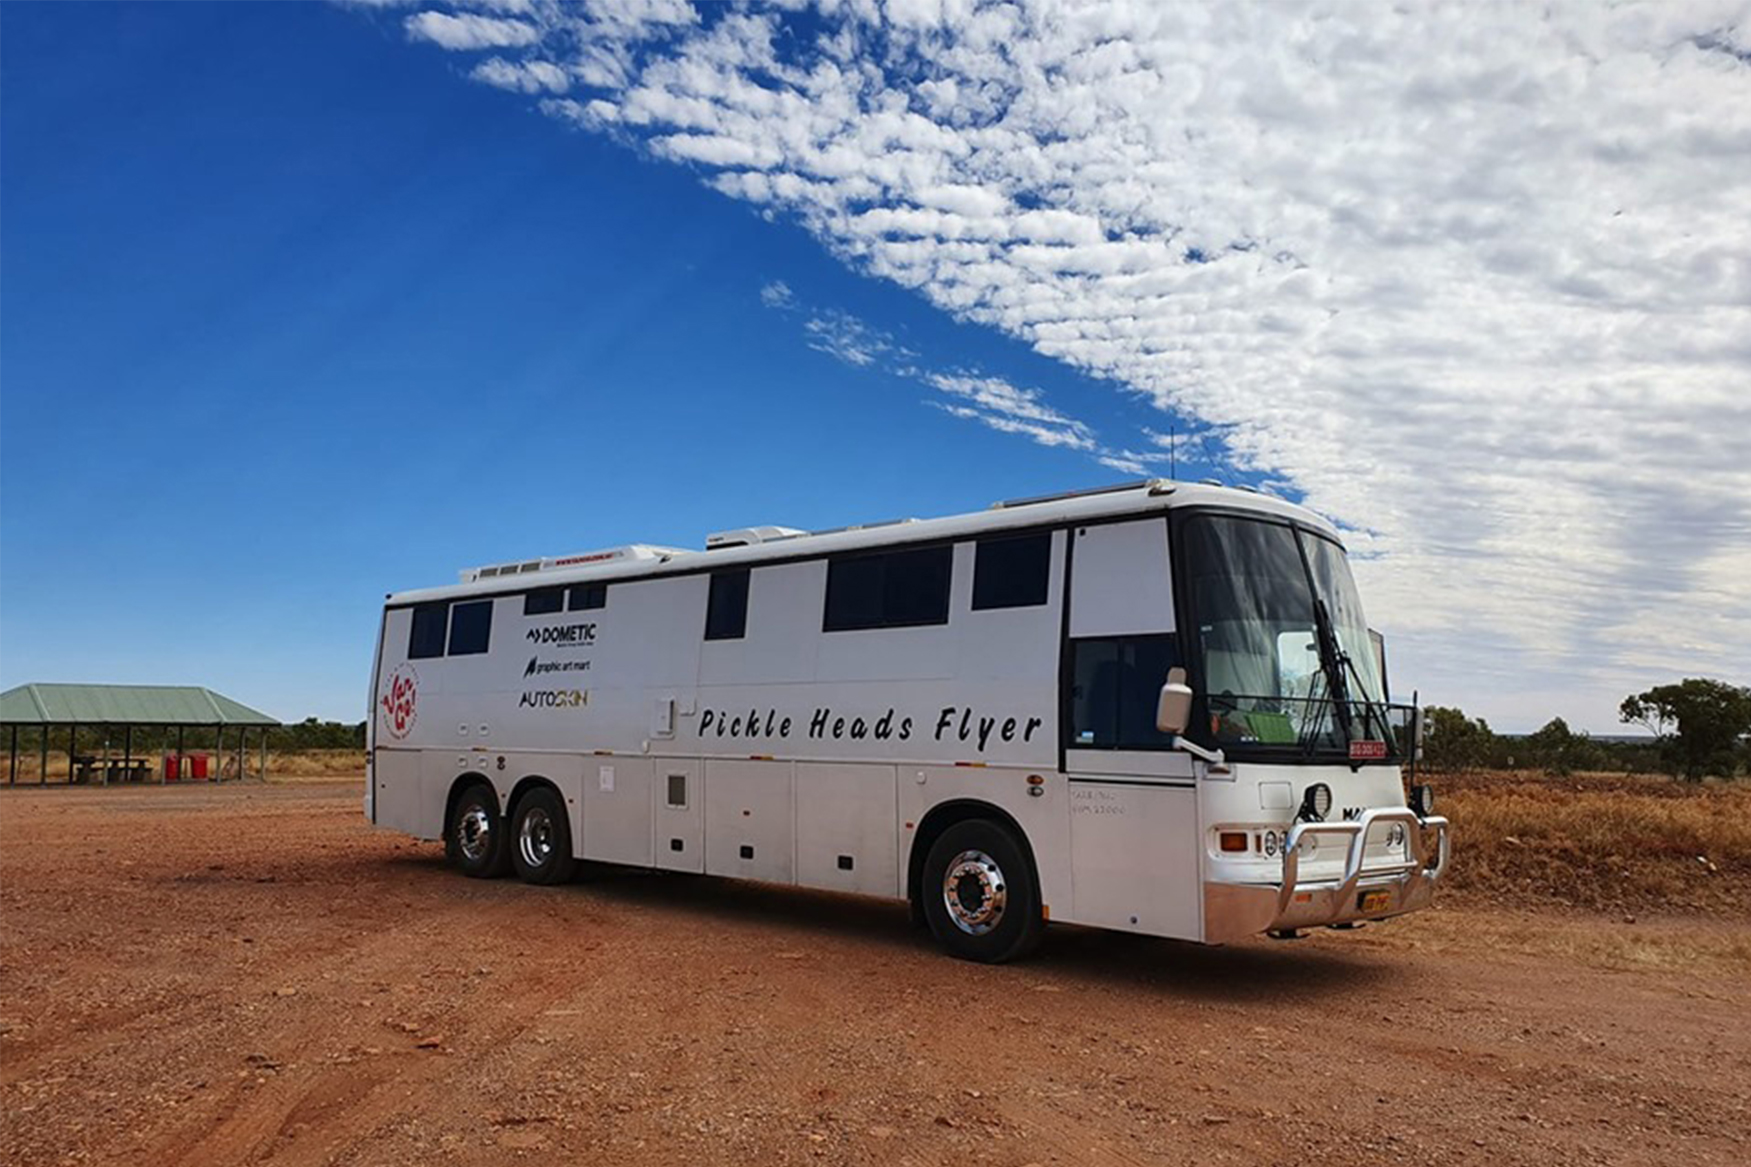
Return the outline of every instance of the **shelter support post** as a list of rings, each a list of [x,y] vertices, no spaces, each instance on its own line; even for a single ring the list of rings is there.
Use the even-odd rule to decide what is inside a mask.
[[[181,768],[183,763],[184,749],[184,727],[179,725],[177,728],[176,747],[177,763],[178,768],[177,773],[178,779],[181,780],[182,774]]]
[[[10,733],[10,748],[8,785],[16,785],[18,753],[18,725],[12,725]]]
[[[45,724],[42,730],[39,783],[46,782],[50,751],[50,737],[49,726]]]
[[[268,774],[268,737],[269,731],[267,727],[262,727],[260,731],[260,770],[259,777],[265,784]]]
[[[215,739],[212,780],[216,782],[222,782],[223,778],[222,772],[223,752],[223,725],[215,725]]]
[[[131,776],[132,768],[132,724],[124,726],[124,737],[123,780],[126,781]]]
[[[71,724],[69,728],[68,754],[69,766],[68,776],[69,786],[74,782],[76,770],[75,753],[78,724]],[[46,782],[46,766],[40,782]]]
[[[246,778],[247,742],[247,728],[240,725],[237,742],[237,774],[240,782]]]

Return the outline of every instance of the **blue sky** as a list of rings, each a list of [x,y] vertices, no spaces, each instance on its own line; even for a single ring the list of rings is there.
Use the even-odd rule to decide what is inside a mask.
[[[500,0],[488,5],[0,5],[0,679],[205,683],[282,717],[361,718],[377,605],[385,591],[446,581],[465,565],[642,540],[699,546],[706,531],[761,522],[808,527],[981,508],[992,500],[1167,471],[1162,433],[1223,435],[1180,445],[1179,476],[1271,483],[1352,529],[1370,614],[1394,642],[1395,685],[1526,730],[1553,714],[1608,733],[1621,695],[1688,674],[1751,680],[1751,349],[1751,62],[1730,4],[1696,3],[1433,13],[1238,13],[1229,5],[1108,4],[1081,13],[921,0],[789,14],[654,1],[582,9]]]
[[[454,63],[342,9],[311,5],[7,5],[0,13],[0,426],[0,673],[5,685],[48,680],[207,684],[283,717],[359,718],[381,595],[449,580],[464,565],[641,540],[699,546],[706,531],[766,521],[806,527],[982,507],[995,498],[1123,478],[1078,453],[1024,443],[925,407],[926,387],[810,348],[807,312],[767,308],[761,289],[782,281],[799,303],[864,316],[939,368],[1006,376],[1136,427],[1154,415],[988,329],[954,322],[907,291],[852,274],[793,225],[768,222],[675,169],[551,122],[515,98],[458,82]]]

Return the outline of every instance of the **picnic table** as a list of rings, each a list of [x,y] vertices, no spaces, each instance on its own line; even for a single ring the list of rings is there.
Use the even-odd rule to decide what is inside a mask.
[[[90,783],[96,776],[101,782],[145,781],[151,769],[150,760],[145,758],[103,758],[92,756],[80,756],[75,758],[74,783]]]

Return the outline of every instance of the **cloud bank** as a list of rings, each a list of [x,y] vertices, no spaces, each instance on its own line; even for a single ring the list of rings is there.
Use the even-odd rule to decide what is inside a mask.
[[[473,78],[535,99],[555,119],[692,169],[721,193],[799,222],[844,262],[1217,431],[1238,466],[1284,484],[1349,529],[1376,622],[1407,635],[1416,668],[1450,700],[1487,686],[1485,711],[1512,724],[1511,702],[1591,693],[1594,729],[1607,729],[1597,703],[1676,673],[1751,676],[1751,4],[1731,2],[1461,6],[1435,10],[1210,3],[976,4],[959,0],[830,0],[763,10],[650,3],[464,6],[403,16],[409,36],[459,51],[490,51]],[[1031,438],[1092,450],[1086,428],[1023,393],[965,377],[938,386],[942,407]]]

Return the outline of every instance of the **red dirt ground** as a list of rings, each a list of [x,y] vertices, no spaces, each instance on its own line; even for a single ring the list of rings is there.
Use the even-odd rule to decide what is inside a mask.
[[[504,1162],[901,1164],[1456,1163],[1738,1164],[1751,1160],[1751,928],[1744,921],[1580,919],[1454,905],[1369,930],[1214,949],[1060,927],[1028,963],[982,968],[939,956],[896,904],[698,878],[606,871],[559,889],[466,880],[444,869],[439,848],[370,830],[354,784],[0,792],[0,1141],[7,1163],[499,1164]]]

